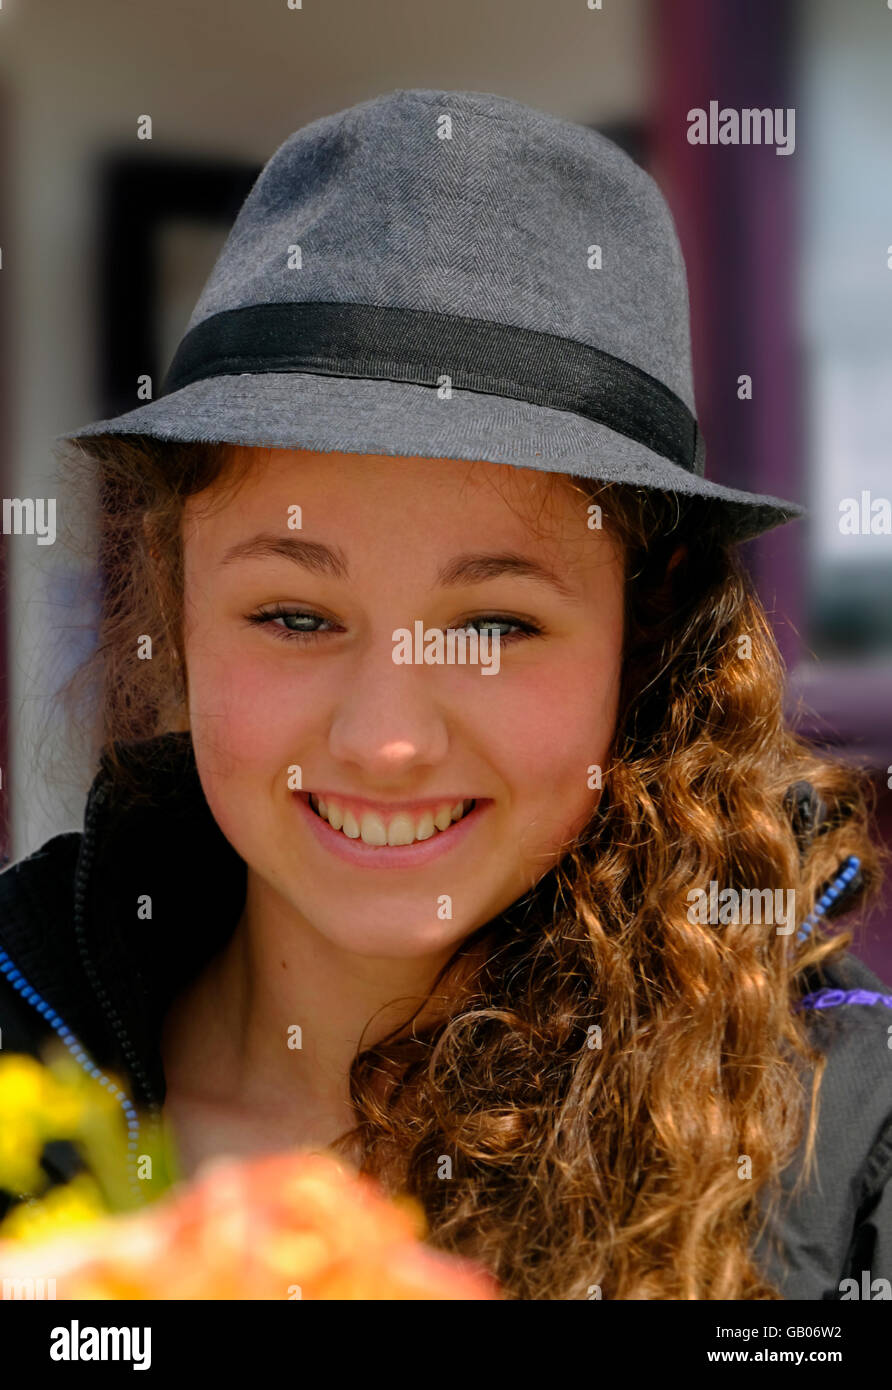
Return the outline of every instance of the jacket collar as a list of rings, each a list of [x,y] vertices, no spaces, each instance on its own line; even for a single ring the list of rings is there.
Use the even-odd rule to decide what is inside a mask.
[[[167,1008],[232,934],[245,903],[246,864],[226,840],[213,817],[202,790],[189,733],[169,733],[145,741],[115,745],[121,763],[132,773],[137,790],[118,776],[106,750],[89,793],[75,875],[74,934],[93,997],[96,1046],[125,1069],[141,1102],[153,1109],[164,1101],[165,1083],[160,1053],[161,1028]]]

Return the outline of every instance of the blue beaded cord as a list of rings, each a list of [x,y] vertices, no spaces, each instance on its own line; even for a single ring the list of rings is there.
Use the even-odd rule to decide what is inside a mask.
[[[857,856],[851,855],[843,863],[837,876],[822,894],[812,911],[802,924],[796,938],[797,943],[804,942],[835,900],[845,892],[857,873],[861,862]]]
[[[135,1158],[139,1145],[140,1124],[138,1114],[129,1097],[97,1066],[93,1063],[75,1036],[60,1017],[28,982],[5,951],[0,948],[0,971],[26,1002],[33,1006],[38,1013],[45,1017],[75,1060],[89,1076],[97,1080],[120,1104],[126,1117],[128,1133],[128,1158],[130,1187],[137,1192],[142,1191],[135,1173]]]

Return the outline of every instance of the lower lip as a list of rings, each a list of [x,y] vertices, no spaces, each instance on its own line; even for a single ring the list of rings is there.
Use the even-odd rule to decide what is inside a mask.
[[[364,867],[391,868],[420,867],[440,858],[465,842],[492,803],[488,800],[477,801],[473,809],[460,820],[452,823],[445,831],[437,831],[428,839],[405,846],[375,846],[366,844],[361,838],[353,839],[334,829],[309,806],[309,793],[296,791],[293,796],[300,812],[321,845],[344,861]]]

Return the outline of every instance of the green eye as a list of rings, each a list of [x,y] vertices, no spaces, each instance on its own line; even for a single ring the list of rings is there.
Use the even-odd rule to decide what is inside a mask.
[[[329,621],[316,613],[300,610],[294,610],[276,607],[270,610],[261,611],[248,616],[248,621],[254,626],[269,626],[272,635],[285,640],[312,640],[325,634],[316,624],[324,624]]]
[[[532,636],[541,635],[541,629],[529,622],[498,615],[485,615],[468,619],[462,626],[467,627],[476,627],[480,630],[511,629],[515,631],[506,633],[502,631],[498,631],[499,647]]]

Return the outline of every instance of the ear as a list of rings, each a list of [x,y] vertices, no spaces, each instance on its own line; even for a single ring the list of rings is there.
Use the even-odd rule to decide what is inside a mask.
[[[816,835],[822,833],[828,814],[826,804],[809,780],[800,780],[790,785],[784,795],[784,806],[791,820],[791,824],[799,847],[800,861],[804,858]]]
[[[682,542],[677,545],[668,562],[666,569],[666,575],[668,576],[682,560],[686,558],[688,553],[688,547],[686,543]]]

